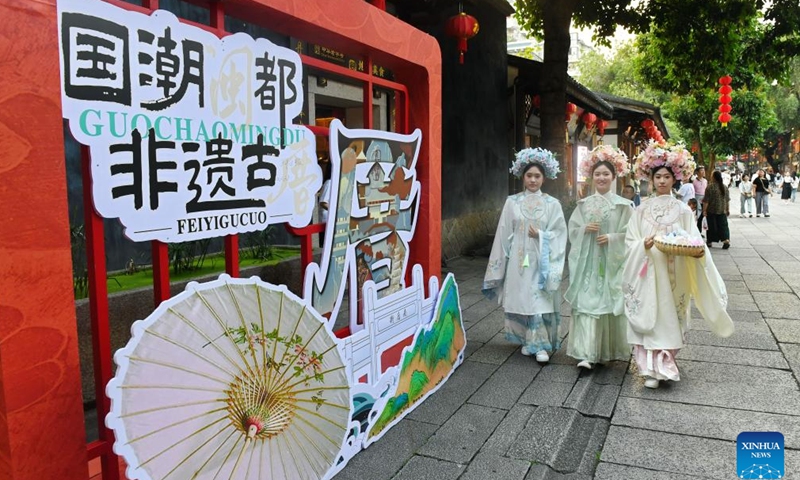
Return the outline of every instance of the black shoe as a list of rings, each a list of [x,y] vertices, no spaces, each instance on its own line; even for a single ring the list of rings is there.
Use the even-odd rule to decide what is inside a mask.
[[[768,214],[764,214],[764,217],[770,217],[770,215]]]
[[[721,248],[725,250],[730,248],[730,243],[728,242],[724,242]]]

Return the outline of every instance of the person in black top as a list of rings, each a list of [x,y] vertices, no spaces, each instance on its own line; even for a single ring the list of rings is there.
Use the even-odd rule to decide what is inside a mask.
[[[757,176],[754,180],[753,183],[755,187],[756,197],[756,216],[760,217],[763,210],[764,217],[769,217],[769,197],[771,194],[770,183],[765,176],[764,170],[760,169],[757,172]]]

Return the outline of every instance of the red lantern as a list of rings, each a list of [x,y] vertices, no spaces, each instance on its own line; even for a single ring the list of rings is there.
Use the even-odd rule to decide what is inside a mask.
[[[576,113],[577,111],[577,105],[571,102],[568,102],[566,106],[566,121],[570,121],[572,115]]]
[[[460,65],[464,63],[464,54],[467,50],[467,40],[475,36],[479,31],[479,22],[473,17],[461,11],[460,13],[449,19],[446,28],[447,35],[458,38],[459,61]]]
[[[719,79],[719,84],[722,85],[719,89],[720,96],[719,100],[720,104],[719,109],[720,114],[717,119],[722,123],[722,127],[727,127],[727,123],[732,119],[730,113],[732,109],[730,105],[732,99],[731,98],[732,87],[730,85],[732,79],[728,74]]]
[[[641,126],[645,128],[645,130],[647,130],[655,126],[655,124],[653,120],[648,118],[649,119],[646,119],[641,122]]]
[[[539,95],[534,95],[532,98],[532,104],[534,108],[539,109],[541,100]]]
[[[606,129],[608,125],[608,121],[601,119],[597,122],[597,131],[600,136],[603,136]]]
[[[586,129],[587,130],[591,129],[595,123],[597,119],[596,115],[592,113],[584,113],[583,117],[583,121]]]

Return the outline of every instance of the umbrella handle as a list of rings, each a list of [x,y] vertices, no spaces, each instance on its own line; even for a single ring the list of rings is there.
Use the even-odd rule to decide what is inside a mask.
[[[230,476],[231,480],[235,478],[240,462],[247,448],[254,438],[258,431],[258,425],[250,425],[248,429],[247,436],[244,444],[237,458]]]

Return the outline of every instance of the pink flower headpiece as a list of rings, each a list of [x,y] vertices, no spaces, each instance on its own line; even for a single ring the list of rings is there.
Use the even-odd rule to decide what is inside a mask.
[[[635,172],[638,179],[648,179],[655,168],[665,166],[670,169],[676,180],[681,181],[685,181],[689,180],[695,169],[696,165],[690,152],[682,145],[678,144],[658,143],[651,139],[644,150],[638,155],[635,167]]]
[[[610,163],[616,171],[615,173],[618,177],[626,175],[630,172],[630,168],[627,155],[622,151],[615,147],[610,145],[599,145],[589,152],[581,161],[579,165],[579,171],[582,176],[588,178],[592,177],[592,170],[597,163],[603,161]]]

